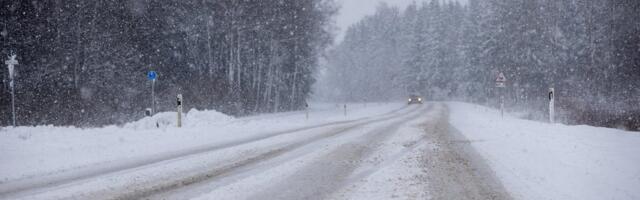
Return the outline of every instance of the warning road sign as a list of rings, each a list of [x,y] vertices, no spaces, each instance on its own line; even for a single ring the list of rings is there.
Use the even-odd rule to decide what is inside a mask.
[[[506,82],[507,80],[504,74],[505,73],[500,72],[498,75],[498,77],[496,79],[496,87],[502,88],[506,87]]]

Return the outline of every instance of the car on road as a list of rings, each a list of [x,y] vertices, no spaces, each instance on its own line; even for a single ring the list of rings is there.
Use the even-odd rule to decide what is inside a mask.
[[[421,96],[417,95],[410,95],[408,99],[408,103],[409,105],[414,104],[422,104],[423,102],[423,98]]]

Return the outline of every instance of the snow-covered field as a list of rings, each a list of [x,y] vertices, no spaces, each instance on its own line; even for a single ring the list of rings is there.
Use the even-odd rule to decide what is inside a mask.
[[[501,118],[499,112],[493,109],[464,103],[448,103],[450,110],[450,121],[453,126],[468,139],[477,152],[485,158],[503,184],[515,199],[640,199],[640,134],[636,132],[630,132],[613,129],[584,126],[571,126],[523,120],[508,116]]]

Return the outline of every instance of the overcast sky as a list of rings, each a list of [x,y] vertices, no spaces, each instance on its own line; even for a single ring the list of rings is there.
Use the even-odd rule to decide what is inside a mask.
[[[355,23],[364,17],[364,16],[373,14],[375,10],[379,3],[385,2],[389,5],[393,6],[397,6],[403,10],[410,4],[415,1],[421,4],[421,2],[426,0],[337,0],[338,3],[341,4],[341,8],[337,17],[337,25],[339,29],[337,37],[335,42],[340,42],[342,39],[346,30],[350,25]],[[461,2],[466,2],[466,0],[458,0]]]

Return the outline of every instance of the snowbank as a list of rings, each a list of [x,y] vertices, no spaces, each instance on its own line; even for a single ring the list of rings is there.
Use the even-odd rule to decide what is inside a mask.
[[[216,110],[202,111],[192,109],[187,113],[185,121],[185,126],[195,127],[207,125],[212,123],[212,121],[215,123],[226,123],[232,121],[234,118],[225,114],[215,111]]]
[[[193,127],[204,126],[214,124],[226,123],[231,121],[235,118],[214,110],[210,110],[200,111],[192,108],[189,112],[183,114],[183,127]],[[122,127],[135,130],[143,130],[156,129],[159,127],[176,127],[177,123],[177,112],[161,112],[163,113],[158,113],[150,117],[146,117],[140,120],[134,122],[128,123]]]
[[[485,158],[498,177],[515,199],[640,199],[640,134],[621,130],[586,126],[571,126],[523,120],[510,116],[500,117],[499,111],[490,108],[464,103],[448,103],[451,112],[450,119],[451,124],[469,140],[474,148]]]

